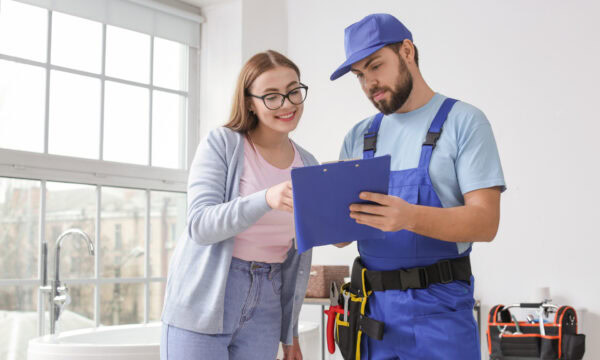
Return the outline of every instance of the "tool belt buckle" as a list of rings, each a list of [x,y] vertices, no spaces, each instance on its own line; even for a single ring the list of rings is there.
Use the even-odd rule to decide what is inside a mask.
[[[420,267],[419,269],[418,267],[419,277],[421,289],[426,289],[429,285],[429,280],[427,272],[425,268],[424,267]]]
[[[451,265],[449,260],[444,260],[442,261],[441,261],[436,264],[440,275],[440,283],[445,284],[447,284],[453,281],[454,281]]]

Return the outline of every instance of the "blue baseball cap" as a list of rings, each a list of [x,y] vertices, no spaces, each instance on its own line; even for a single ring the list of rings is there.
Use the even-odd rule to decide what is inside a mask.
[[[412,40],[412,34],[400,21],[390,14],[372,14],[349,26],[345,30],[345,45],[346,61],[331,75],[330,80],[334,80],[349,72],[353,64],[369,56],[380,49],[389,44],[400,42],[406,39]]]

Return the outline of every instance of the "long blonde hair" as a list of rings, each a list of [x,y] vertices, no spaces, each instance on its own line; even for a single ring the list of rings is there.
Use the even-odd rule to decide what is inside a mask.
[[[254,129],[258,126],[258,119],[256,115],[250,111],[248,93],[250,87],[257,77],[267,71],[279,66],[288,67],[295,71],[300,79],[300,72],[298,67],[289,59],[280,53],[273,50],[267,50],[267,51],[256,54],[247,61],[241,70],[238,78],[231,109],[229,120],[224,126],[238,132],[245,134]]]

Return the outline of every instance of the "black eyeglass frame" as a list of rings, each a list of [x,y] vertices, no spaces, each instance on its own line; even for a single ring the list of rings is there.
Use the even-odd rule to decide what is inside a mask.
[[[299,86],[291,90],[287,94],[275,93],[269,93],[262,96],[258,96],[253,94],[247,93],[247,97],[248,96],[256,98],[261,99],[266,108],[270,110],[275,110],[280,109],[284,104],[286,98],[291,104],[298,105],[302,104],[305,100],[307,96],[308,92],[308,86],[299,82],[300,86]],[[265,98],[273,95],[280,95],[282,98],[281,104],[277,108],[272,108],[267,105]],[[297,103],[293,102],[290,98],[290,94],[299,89],[305,89],[306,93],[304,97],[301,102]]]

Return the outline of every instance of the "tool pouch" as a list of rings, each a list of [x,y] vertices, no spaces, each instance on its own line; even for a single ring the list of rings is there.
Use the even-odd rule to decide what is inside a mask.
[[[585,351],[585,335],[577,333],[577,316],[575,310],[568,306],[562,306],[558,308],[553,322],[544,324],[545,335],[541,334],[539,323],[518,322],[521,334],[514,334],[517,330],[515,323],[511,319],[510,309],[503,310],[504,305],[495,305],[490,311],[488,318],[487,340],[490,360],[503,360],[522,359],[526,358],[548,360],[577,360],[582,359]]]
[[[345,360],[360,360],[360,354],[361,340],[364,341],[363,334],[380,341],[383,337],[384,323],[370,318],[364,315],[365,309],[369,294],[364,294],[362,290],[352,288],[350,283],[345,283],[341,289],[341,293],[349,295],[348,304],[348,316],[347,321],[344,321],[344,315],[337,313],[335,321],[335,340],[339,348],[342,355]],[[340,306],[345,306],[342,294],[340,297]]]

